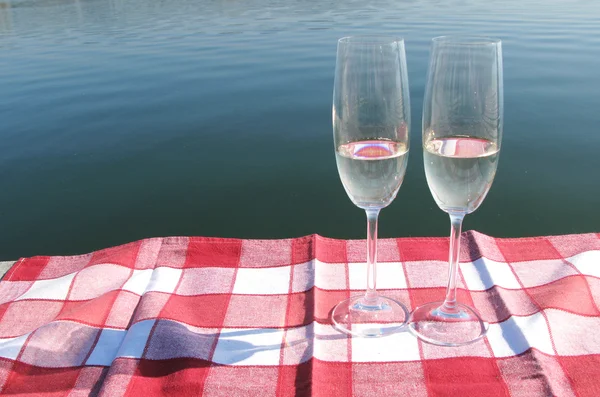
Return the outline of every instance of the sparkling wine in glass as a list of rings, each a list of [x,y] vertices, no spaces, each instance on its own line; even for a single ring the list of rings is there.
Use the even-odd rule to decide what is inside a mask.
[[[428,303],[415,309],[410,316],[409,329],[425,342],[448,346],[459,346],[477,341],[487,333],[488,325],[474,308],[456,301],[461,229],[464,217],[479,207],[490,189],[497,169],[503,128],[503,89],[501,44],[499,40],[482,37],[458,37],[440,37],[433,39],[423,110],[423,136],[424,166],[428,185],[435,201],[442,210],[449,214],[451,226],[449,261],[449,280],[444,301]]]
[[[332,322],[337,329],[350,335],[372,337],[382,336],[396,331],[405,325],[408,318],[408,311],[401,303],[391,298],[381,296],[376,293],[377,227],[379,211],[393,201],[403,181],[407,165],[409,145],[410,109],[404,43],[402,39],[390,37],[364,36],[343,38],[338,41],[333,100],[333,127],[336,162],[341,181],[348,196],[355,205],[367,212],[367,231],[366,294],[351,297],[339,303],[332,312]]]

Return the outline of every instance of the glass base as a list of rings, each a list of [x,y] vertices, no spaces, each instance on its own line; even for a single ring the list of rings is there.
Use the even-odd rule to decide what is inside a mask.
[[[484,337],[487,332],[489,324],[482,320],[480,316],[475,309],[457,302],[454,310],[444,310],[443,305],[444,301],[438,302],[431,302],[416,308],[411,314],[409,322],[409,330],[420,339],[425,342],[437,345],[446,346],[461,346],[475,342]]]
[[[366,301],[364,295],[349,298],[341,302],[333,309],[332,316],[332,322],[335,328],[342,332],[353,336],[366,337],[379,337],[391,334],[397,332],[405,326],[409,317],[409,313],[405,306],[393,299],[380,296],[375,297],[373,300]]]

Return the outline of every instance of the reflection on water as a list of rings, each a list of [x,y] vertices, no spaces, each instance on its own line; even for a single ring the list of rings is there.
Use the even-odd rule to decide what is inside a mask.
[[[336,171],[331,132],[331,101],[336,39],[349,34],[380,33],[400,35],[406,39],[412,107],[412,146],[407,176],[396,201],[382,213],[381,235],[446,235],[447,219],[435,205],[425,184],[420,147],[420,117],[430,38],[444,34],[472,33],[498,36],[504,40],[505,72],[505,135],[498,175],[487,200],[464,226],[497,236],[568,233],[597,230],[600,218],[595,210],[599,186],[588,175],[600,165],[595,149],[600,143],[595,113],[600,104],[597,88],[600,84],[600,2],[548,0],[491,2],[476,0],[371,0],[301,1],[281,0],[4,0],[0,5],[0,128],[3,146],[0,156],[0,258],[11,259],[23,255],[81,252],[148,236],[171,235],[208,235],[250,237],[288,237],[314,233],[343,238],[364,236],[363,217],[346,196]]]

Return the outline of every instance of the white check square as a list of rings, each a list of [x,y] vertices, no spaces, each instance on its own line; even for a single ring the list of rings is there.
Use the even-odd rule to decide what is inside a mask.
[[[508,264],[502,262],[498,262],[485,258],[480,258],[473,262],[460,263],[460,268],[468,289],[472,291],[483,291],[489,289],[495,285],[501,287],[509,289],[517,289],[521,288],[519,282]]]
[[[333,328],[332,324],[322,324],[314,321],[314,338],[313,357],[322,361],[335,362],[349,362],[348,349],[349,337],[346,335]]]
[[[376,282],[377,289],[406,289],[407,285],[402,263],[398,262],[381,262],[376,265],[376,271],[377,275]],[[349,263],[349,287],[353,290],[365,290],[367,286],[367,263]]]
[[[289,290],[291,266],[281,266],[283,267],[265,268],[238,268],[233,290],[233,294],[287,294]]]
[[[321,289],[328,290],[342,290],[347,288],[346,281],[346,277],[345,264],[341,263],[325,263],[315,259],[315,286]]]
[[[283,345],[283,365],[297,365],[308,361],[313,357],[314,341],[314,323],[304,326],[288,328],[285,334],[285,339]]]
[[[598,277],[600,278],[600,251],[587,251],[576,255],[568,259],[582,274],[587,275]]]
[[[518,262],[512,263],[512,266],[518,278],[524,287],[528,288],[540,286],[562,279],[569,276],[578,274],[577,270],[567,264],[565,260],[561,259],[551,259],[547,260],[538,260]]]
[[[532,315],[523,317],[517,316],[512,316],[503,322],[490,325],[487,335],[491,347],[495,357],[508,357],[520,354],[533,347],[546,354],[554,355],[550,334],[546,321],[542,313],[539,312]]]
[[[151,291],[158,292],[173,293],[174,292],[181,277],[182,273],[182,269],[178,269],[167,267],[159,267],[154,269],[151,275],[151,277],[145,292],[149,292]]]
[[[126,334],[117,354],[117,357],[122,357],[141,358],[145,349],[150,333],[156,320],[145,320],[132,325]]]
[[[292,266],[293,275],[292,286],[292,292],[303,292],[309,290],[315,286],[315,260],[311,260],[305,263],[297,264]]]
[[[547,309],[546,311],[557,353],[562,356],[568,356],[600,354],[600,334],[594,331],[600,327],[600,318],[596,316],[583,316],[556,309]]]
[[[116,357],[120,346],[128,331],[115,329],[103,329],[99,339],[94,348],[92,353],[86,362],[86,365],[110,366],[113,361]]]
[[[257,328],[241,329],[222,329],[215,350],[212,361],[218,364],[231,365],[274,366],[279,366],[281,345],[282,345],[284,331],[280,329]]]
[[[420,358],[418,340],[406,330],[405,332],[398,332],[385,337],[377,338],[351,338],[352,348],[352,362],[387,362],[418,361]]]
[[[29,333],[18,337],[10,338],[0,339],[0,357],[15,360],[18,356],[25,342],[30,335]]]
[[[71,285],[76,273],[72,273],[61,277],[47,280],[39,280],[35,281],[28,291],[15,300],[35,299],[58,300],[64,300],[66,299]]]
[[[143,295],[150,283],[153,273],[153,269],[146,269],[144,270],[133,270],[133,273],[124,285],[122,289],[132,292],[138,295]]]

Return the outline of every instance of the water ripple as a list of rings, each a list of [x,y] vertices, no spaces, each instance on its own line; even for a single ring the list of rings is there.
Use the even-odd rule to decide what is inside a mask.
[[[536,204],[543,202],[557,220],[564,213],[565,225],[580,209],[586,216],[579,224],[598,224],[596,207],[557,201],[538,192],[560,189],[593,196],[587,179],[572,164],[560,164],[550,147],[536,153],[535,162],[528,161],[526,148],[550,140],[564,151],[592,150],[600,135],[585,133],[596,129],[597,89],[600,85],[600,2],[552,0],[508,1],[451,0],[169,0],[1,0],[0,5],[0,112],[3,149],[0,153],[0,184],[9,194],[0,195],[0,250],[4,260],[35,253],[85,251],[154,234],[227,234],[228,230],[241,231],[237,236],[286,237],[317,232],[341,237],[354,227],[339,212],[351,209],[342,205],[340,191],[330,151],[330,105],[337,38],[342,36],[366,33],[394,34],[406,38],[413,117],[413,140],[419,141],[419,123],[431,37],[465,33],[497,36],[504,40],[506,120],[505,151],[499,187],[490,195],[499,199],[496,205],[519,201],[514,208],[525,206],[520,198],[527,197],[531,204],[514,214],[541,214]],[[412,210],[402,215],[405,233],[421,234],[436,233],[422,218],[431,211],[417,156],[411,156],[405,196]],[[493,205],[477,215],[490,234],[508,234],[517,222],[509,216],[499,222]],[[243,222],[254,214],[272,214],[277,221],[285,218],[287,227],[264,218],[252,223],[252,229]],[[517,186],[510,182],[526,168],[537,178]],[[598,169],[597,155],[580,155],[583,169]],[[293,208],[306,208],[306,212],[277,213],[288,200]],[[135,200],[150,203],[153,217],[135,207]],[[253,208],[226,219],[220,215],[249,205]],[[528,222],[523,233],[531,233],[544,222]],[[153,178],[166,182],[170,188],[152,185]],[[173,217],[173,208],[186,212],[186,217]],[[78,216],[65,216],[67,208],[75,208]],[[537,234],[568,231],[544,229]],[[403,230],[387,229],[396,235]]]

